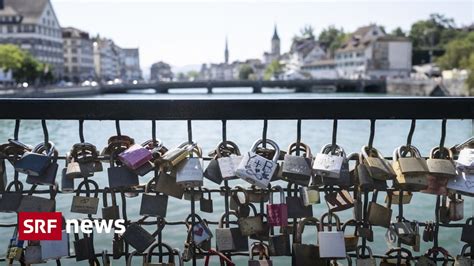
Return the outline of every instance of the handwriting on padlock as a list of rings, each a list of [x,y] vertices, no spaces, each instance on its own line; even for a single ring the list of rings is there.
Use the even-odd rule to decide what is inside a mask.
[[[198,236],[202,236],[204,231],[205,230],[201,227],[200,227],[196,230],[194,230],[194,234]]]
[[[245,167],[246,171],[246,173],[255,177],[255,178],[259,180],[266,179],[268,180],[270,178],[269,176],[272,171],[274,164],[272,161],[266,161],[262,162],[255,158],[258,158],[258,155],[252,155],[254,156],[249,156],[249,159]]]

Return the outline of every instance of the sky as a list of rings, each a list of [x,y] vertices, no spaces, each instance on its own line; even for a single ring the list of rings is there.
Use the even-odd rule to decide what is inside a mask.
[[[139,47],[142,68],[146,73],[153,62],[164,61],[176,67],[206,63],[218,63],[223,62],[226,35],[228,39],[231,61],[252,58],[262,58],[263,52],[270,50],[270,41],[273,34],[273,28],[276,23],[281,41],[282,52],[288,51],[292,38],[304,25],[312,25],[317,35],[325,27],[332,25],[350,32],[361,26],[373,23],[383,25],[389,31],[399,26],[408,31],[413,22],[427,18],[432,13],[440,13],[455,19],[456,25],[465,25],[474,23],[474,0],[453,1],[401,0],[396,1],[384,0],[371,1],[353,0],[331,0],[295,1],[285,0],[275,1],[253,0],[186,0],[51,0],[62,27],[71,26],[87,31],[93,35],[99,34],[104,37],[112,38],[119,46],[126,48]]]

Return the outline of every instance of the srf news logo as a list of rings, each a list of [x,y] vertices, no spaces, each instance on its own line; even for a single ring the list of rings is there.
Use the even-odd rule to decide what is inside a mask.
[[[61,212],[20,212],[18,215],[18,228],[19,240],[62,240],[63,221]],[[81,222],[76,219],[65,219],[66,224],[65,227],[67,234],[72,232],[77,233],[81,232],[88,234],[92,233],[94,230],[98,233],[110,233],[113,229],[115,233],[121,234],[125,232],[125,221],[122,219],[118,219],[114,221],[110,220],[85,220]]]

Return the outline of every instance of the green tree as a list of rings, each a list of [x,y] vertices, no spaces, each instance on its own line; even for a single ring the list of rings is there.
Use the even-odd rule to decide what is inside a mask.
[[[466,61],[466,67],[470,73],[466,82],[468,87],[469,93],[472,96],[474,96],[474,53],[471,53],[469,57]]]
[[[463,34],[463,33],[455,28],[455,24],[453,18],[447,18],[443,15],[439,14],[431,14],[427,20],[421,20],[414,23],[411,28],[409,34],[410,39],[412,40],[414,49],[440,49],[451,40]]]
[[[239,79],[244,80],[248,80],[254,72],[253,68],[247,64],[245,64],[241,66],[239,70]]]
[[[441,68],[445,69],[462,68],[469,66],[470,55],[474,54],[474,32],[471,32],[466,36],[459,38],[453,40],[446,45],[446,51],[444,55],[438,58],[437,62]]]
[[[195,71],[189,71],[188,73],[187,71],[187,76],[189,80],[195,80],[199,78],[199,72]]]
[[[314,28],[310,25],[306,25],[301,29],[300,30],[300,35],[299,37],[304,38],[309,38],[314,39],[315,37],[314,32]],[[298,36],[296,37],[298,38]]]
[[[278,78],[278,77],[283,71],[284,65],[281,64],[278,60],[274,60],[269,64],[265,70],[264,74],[264,78],[265,80],[269,80],[273,78]]]
[[[9,44],[5,44],[7,45],[0,45],[0,69],[6,72],[10,71],[10,70],[14,72],[22,67],[22,64],[25,59],[26,53],[23,51],[17,46]]]
[[[393,31],[392,29],[391,35],[399,37],[406,37],[406,33],[399,27],[395,28]]]
[[[34,84],[41,77],[42,69],[43,66],[29,54],[26,54],[20,68],[13,71],[13,78],[18,82],[27,82],[30,84]]]
[[[331,57],[334,53],[334,51],[341,47],[341,46],[344,42],[346,38],[346,34],[344,32],[342,28],[338,29],[334,26],[332,25],[322,30],[318,37],[318,41],[325,47],[329,50]]]

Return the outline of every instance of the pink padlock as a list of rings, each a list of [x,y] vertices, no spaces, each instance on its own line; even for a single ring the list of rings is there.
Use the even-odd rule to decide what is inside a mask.
[[[152,159],[152,155],[151,151],[140,145],[136,144],[134,144],[126,150],[119,154],[118,156],[119,160],[123,163],[129,168],[133,170],[135,170],[147,162]]]
[[[280,193],[280,204],[273,204],[273,195],[271,194],[269,199],[269,203],[267,206],[267,213],[268,221],[269,225],[276,226],[287,226],[288,224],[288,209],[287,205],[285,201],[284,191],[282,187],[278,186],[275,186],[274,189],[278,190]]]

